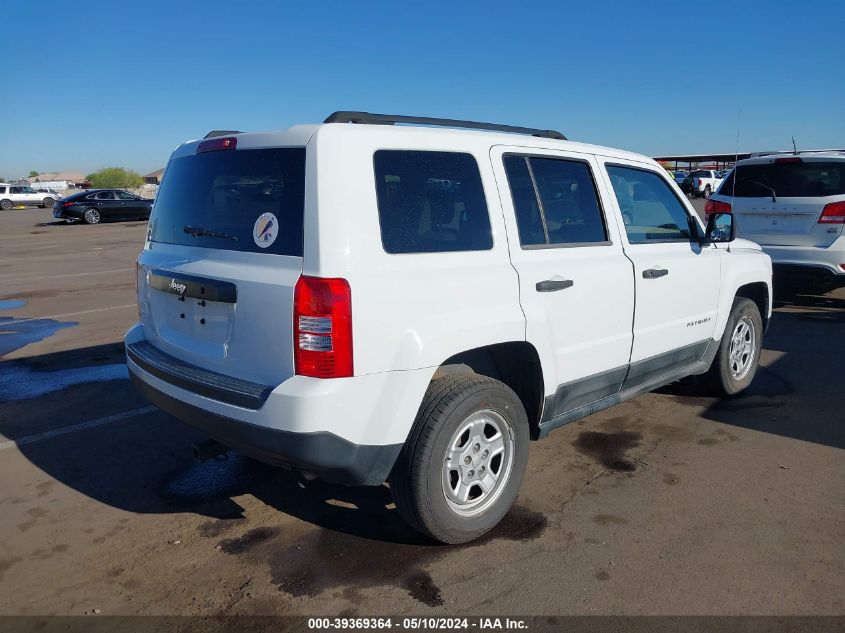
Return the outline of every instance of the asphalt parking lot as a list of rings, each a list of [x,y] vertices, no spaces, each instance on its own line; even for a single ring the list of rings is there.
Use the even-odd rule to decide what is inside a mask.
[[[748,394],[729,400],[696,397],[670,387],[574,423],[533,445],[521,496],[505,521],[479,542],[458,548],[427,543],[405,527],[393,509],[387,488],[350,489],[309,481],[232,454],[228,460],[194,463],[189,448],[201,436],[145,403],[128,385],[121,336],[136,317],[133,270],[146,225],[138,222],[91,226],[54,224],[49,209],[0,212],[0,469],[0,614],[408,614],[843,614],[845,590],[845,428],[842,363],[845,354],[845,291],[778,307],[765,340],[761,371]]]

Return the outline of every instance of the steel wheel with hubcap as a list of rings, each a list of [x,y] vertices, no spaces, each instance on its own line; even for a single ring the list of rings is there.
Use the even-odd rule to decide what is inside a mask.
[[[735,395],[746,389],[752,382],[758,366],[761,348],[763,328],[762,316],[756,303],[750,299],[738,297],[734,301],[717,353],[708,371],[702,378],[709,389],[719,395]]]
[[[449,505],[456,514],[463,516],[472,516],[482,512],[497,500],[503,489],[503,485],[507,480],[513,460],[513,439],[510,429],[500,414],[490,410],[482,410],[472,415],[457,428],[449,445],[443,467],[443,491]]]
[[[12,208],[13,205],[11,201],[7,199],[3,199],[5,200],[0,200],[0,208],[4,210],[8,210]]]
[[[413,428],[398,457],[389,480],[392,495],[401,515],[412,527],[438,541],[456,544],[471,541],[494,527],[506,514],[516,497],[527,463],[529,432],[528,422],[522,402],[507,385],[490,377],[474,374],[453,374],[432,380],[420,406]]]
[[[92,208],[88,208],[84,213],[84,219],[87,224],[96,224],[100,222],[101,217],[99,211]]]
[[[42,203],[45,209],[46,208],[53,208],[54,204],[54,199],[49,197],[43,200]]]

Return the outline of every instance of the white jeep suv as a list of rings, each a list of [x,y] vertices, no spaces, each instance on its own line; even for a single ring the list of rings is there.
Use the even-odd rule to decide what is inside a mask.
[[[48,191],[37,191],[28,186],[4,183],[0,183],[0,209],[7,210],[17,206],[34,206],[52,208],[58,196]]]
[[[705,213],[731,212],[735,215],[738,235],[758,243],[773,260],[776,290],[786,295],[796,291],[822,293],[845,285],[845,151],[832,152],[804,152],[762,155],[740,161],[705,207]]]
[[[542,438],[557,427],[694,373],[723,395],[745,390],[756,372],[763,333],[771,313],[771,262],[755,243],[733,239],[732,216],[714,214],[706,231],[663,167],[642,155],[568,141],[558,132],[459,121],[340,112],[318,125],[303,125],[272,133],[231,133],[186,143],[175,150],[165,171],[138,264],[139,322],[125,335],[128,364],[134,384],[153,403],[220,442],[256,458],[345,484],[380,485],[387,479],[401,515],[421,532],[446,543],[468,542],[493,527],[514,502],[526,467],[529,440]]]

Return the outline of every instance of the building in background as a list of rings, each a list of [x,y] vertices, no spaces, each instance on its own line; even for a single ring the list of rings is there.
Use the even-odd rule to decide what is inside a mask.
[[[145,184],[157,185],[160,184],[164,169],[165,168],[161,168],[143,176]]]
[[[85,176],[78,172],[67,171],[63,172],[51,172],[43,173],[27,179],[31,187],[36,189],[40,188],[63,189],[84,188],[85,184],[91,185],[86,182]]]

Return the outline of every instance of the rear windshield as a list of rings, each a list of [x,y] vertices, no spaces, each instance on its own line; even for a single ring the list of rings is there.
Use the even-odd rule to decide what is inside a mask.
[[[230,250],[301,256],[303,252],[302,230],[304,210],[305,148],[228,150],[212,151],[174,159],[168,165],[155,202],[149,230],[150,241]]]
[[[814,161],[799,163],[739,165],[728,177],[718,193],[724,195],[742,197],[770,197],[773,189],[776,197],[819,197],[845,194],[845,162],[829,162]]]

